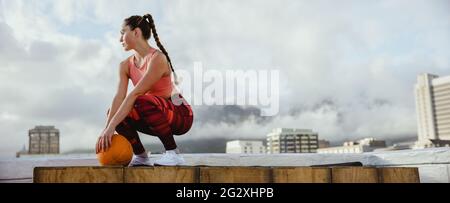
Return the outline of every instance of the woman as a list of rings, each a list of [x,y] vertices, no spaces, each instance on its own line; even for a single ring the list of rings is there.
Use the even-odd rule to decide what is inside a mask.
[[[173,71],[176,81],[176,76],[171,63],[170,57],[160,41],[151,15],[147,14],[143,16],[132,16],[125,19],[122,28],[120,41],[126,52],[133,49],[135,53],[120,63],[119,72],[120,78],[117,91],[112,103],[111,107],[108,111],[106,126],[99,138],[96,147],[96,152],[104,151],[109,148],[114,131],[126,137],[132,145],[134,154],[129,166],[135,166],[142,165],[153,166],[139,138],[137,131],[158,137],[161,141],[166,151],[160,160],[155,161],[154,165],[179,165],[184,163],[184,159],[180,156],[174,139],[174,135],[180,135],[184,134],[191,128],[193,120],[193,113],[191,107],[175,89],[171,79],[171,75]],[[148,41],[152,34],[159,49],[158,50],[151,46]],[[128,80],[130,79],[135,87],[127,96]]]

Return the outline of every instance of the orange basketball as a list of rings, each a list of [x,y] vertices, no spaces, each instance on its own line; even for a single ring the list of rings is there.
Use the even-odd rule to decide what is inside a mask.
[[[100,165],[104,166],[117,165],[127,166],[131,160],[132,158],[133,152],[131,144],[130,144],[126,138],[121,135],[117,134],[115,134],[112,138],[112,142],[110,147],[105,151],[97,154],[97,158],[100,164]]]

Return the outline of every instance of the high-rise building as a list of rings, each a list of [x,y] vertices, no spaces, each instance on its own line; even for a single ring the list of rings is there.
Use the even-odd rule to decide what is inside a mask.
[[[312,131],[308,129],[297,129],[281,128],[277,128],[267,135],[267,153],[273,154],[274,153],[315,153],[318,148],[318,133]]]
[[[29,129],[29,148],[28,153],[31,154],[55,154],[59,153],[59,137],[60,133],[58,129],[57,129],[53,126],[37,126],[33,129]]]
[[[415,95],[418,132],[418,140],[416,143],[415,148],[423,148],[444,146],[450,144],[450,76],[441,77],[426,73],[418,76],[417,79],[417,83],[415,86]]]
[[[263,141],[242,140],[241,140],[233,140],[235,141],[231,141],[227,142],[226,147],[226,153],[237,153],[256,154],[265,153],[265,146],[263,145]]]

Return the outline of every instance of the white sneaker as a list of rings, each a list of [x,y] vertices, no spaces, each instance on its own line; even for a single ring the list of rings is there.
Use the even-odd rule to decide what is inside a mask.
[[[130,167],[137,166],[153,166],[153,162],[149,159],[151,158],[145,157],[146,158],[142,157],[141,157],[134,155],[132,160],[131,161],[128,166]]]
[[[175,150],[167,150],[162,156],[159,160],[155,161],[155,165],[164,166],[173,166],[186,164],[184,159],[181,155],[177,154]]]

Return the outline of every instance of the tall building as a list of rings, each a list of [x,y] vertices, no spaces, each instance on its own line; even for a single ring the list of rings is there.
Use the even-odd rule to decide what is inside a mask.
[[[299,129],[281,128],[277,128],[267,135],[267,153],[273,154],[274,153],[315,153],[318,148],[318,133],[312,131],[308,129]]]
[[[417,118],[418,134],[418,140],[415,147],[419,148],[436,147],[448,145],[450,142],[450,76],[441,77],[426,73],[418,76],[417,79],[417,83],[415,86],[415,94]]]
[[[365,138],[357,141],[351,141],[345,142],[344,141],[343,146],[335,147],[321,148],[317,150],[317,153],[331,153],[335,154],[350,153],[356,153],[371,152],[377,149],[381,149],[386,147],[386,142],[383,140],[377,140],[373,138]]]
[[[31,154],[55,154],[59,153],[59,137],[60,133],[58,129],[57,129],[53,126],[37,126],[33,129],[29,129],[29,149],[28,153]]]
[[[239,140],[233,140],[235,141],[231,141],[227,142],[226,147],[226,153],[237,153],[256,154],[265,153],[265,146],[263,145],[263,141],[240,140]]]

